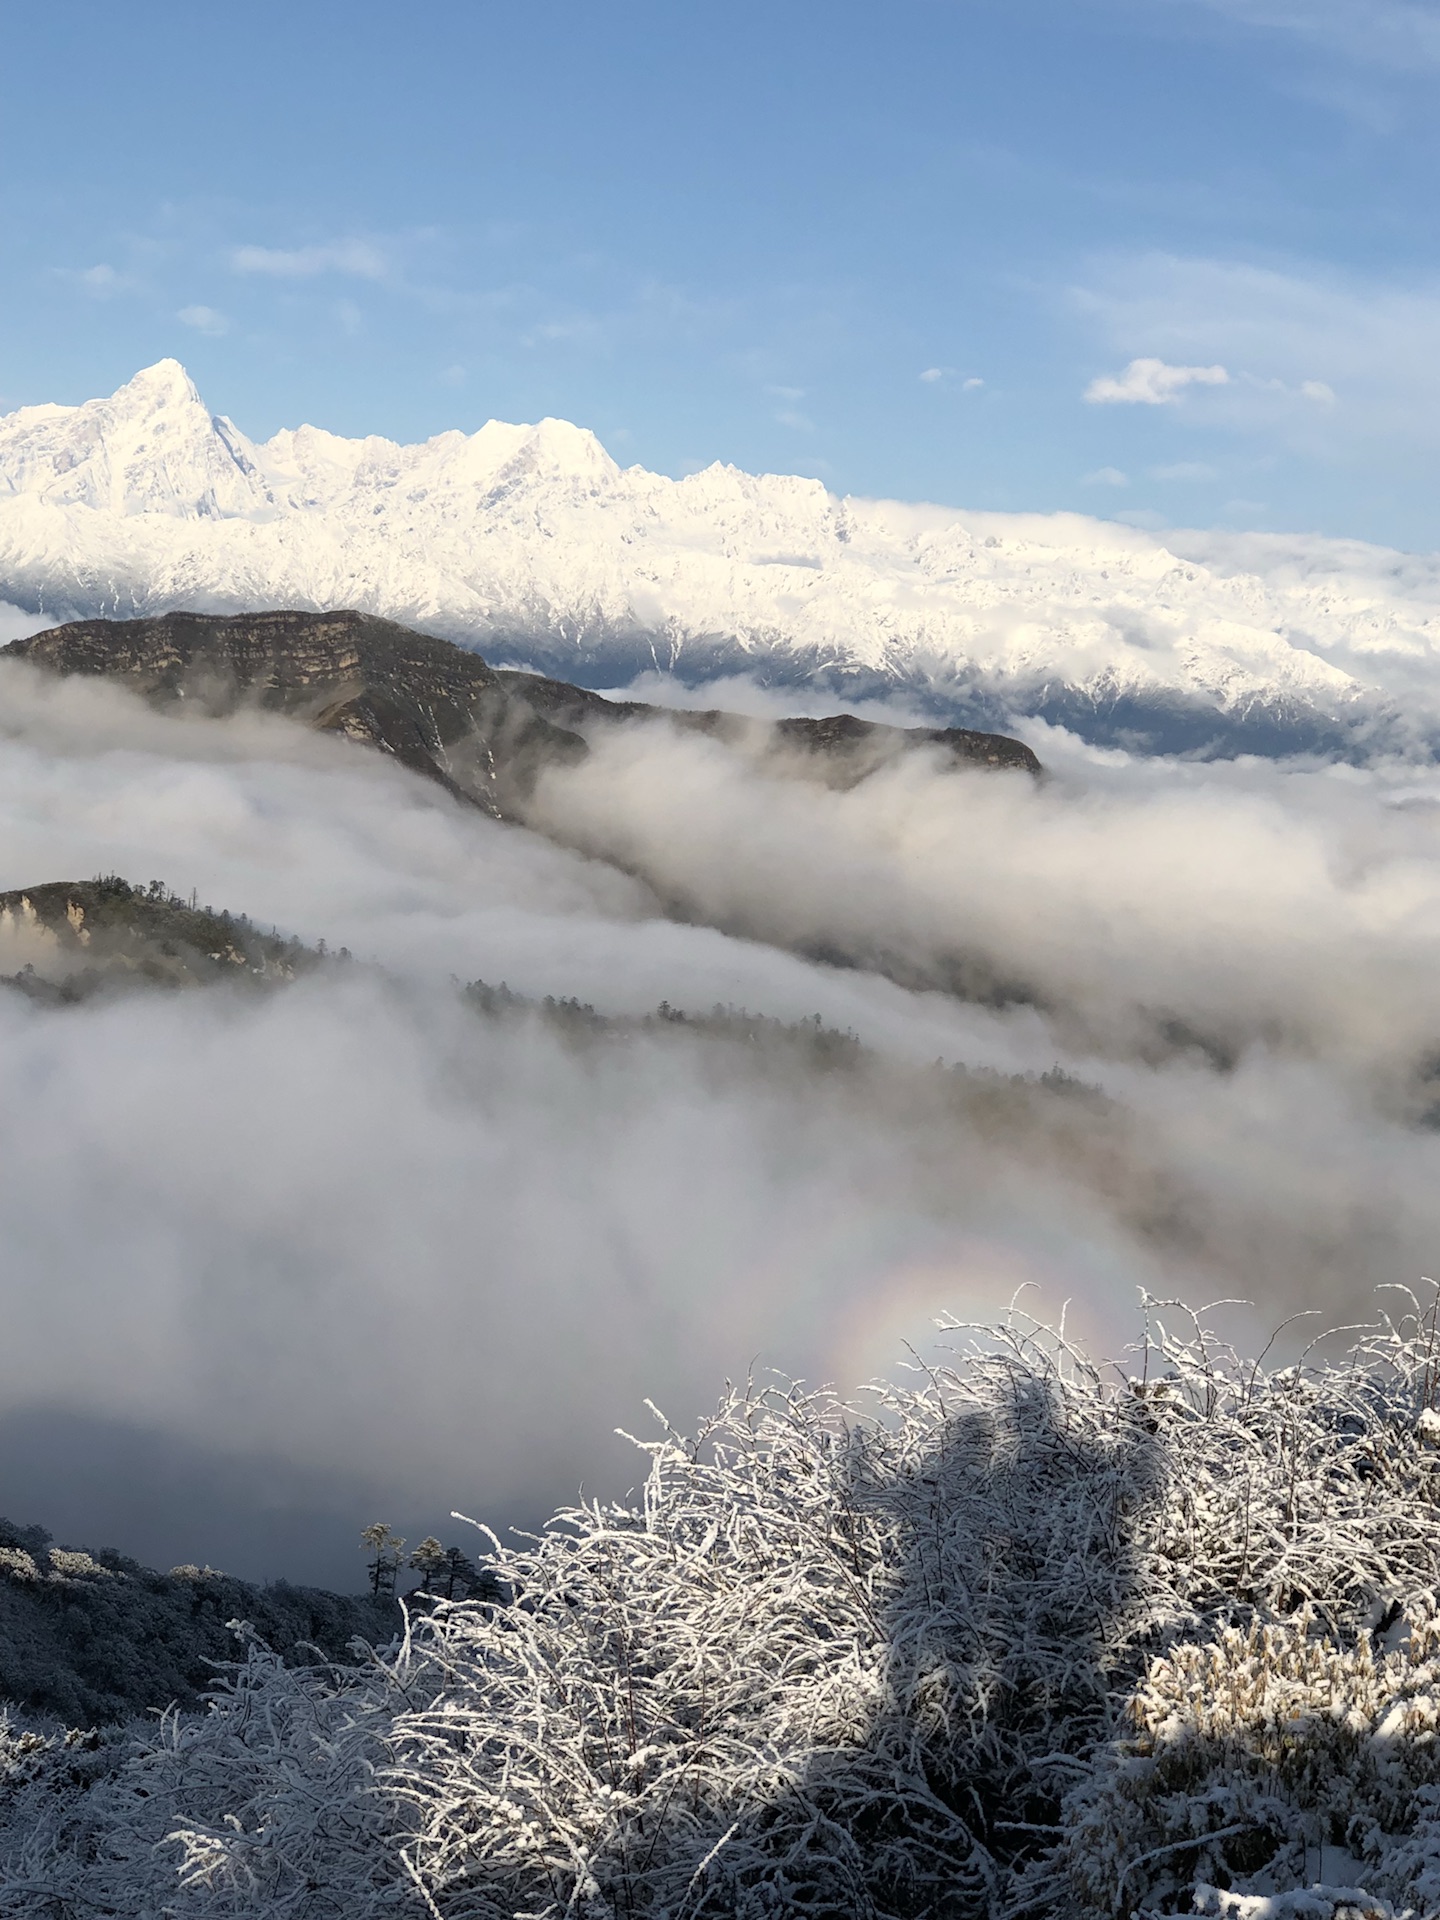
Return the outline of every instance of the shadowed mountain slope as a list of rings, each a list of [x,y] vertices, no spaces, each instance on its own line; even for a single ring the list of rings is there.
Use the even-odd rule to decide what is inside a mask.
[[[515,806],[540,765],[580,757],[584,743],[531,712],[507,692],[483,660],[455,645],[352,610],[325,614],[278,611],[225,617],[180,612],[141,621],[77,621],[10,645],[3,652],[54,674],[102,675],[120,680],[158,706],[181,704],[214,716],[253,704],[382,751],[499,817]]]
[[[496,679],[534,712],[560,727],[584,734],[589,728],[665,718],[672,725],[737,744],[748,742],[794,757],[796,767],[833,785],[851,785],[897,754],[927,746],[938,748],[960,763],[1040,773],[1040,762],[1029,748],[1009,736],[961,728],[898,728],[844,713],[818,718],[796,717],[766,723],[717,709],[699,710],[660,708],[640,702],[611,700],[582,687],[517,670],[500,669]]]
[[[383,751],[499,818],[523,818],[526,798],[542,770],[584,758],[587,735],[599,728],[663,719],[676,727],[773,750],[800,771],[835,784],[850,785],[899,752],[936,747],[961,764],[1039,772],[1039,762],[1022,742],[962,729],[901,729],[846,716],[764,722],[718,711],[690,712],[608,700],[584,689],[523,672],[493,670],[477,655],[447,641],[351,610],[318,614],[292,610],[229,616],[181,613],[134,621],[93,620],[67,623],[0,650],[48,673],[104,676],[119,680],[155,704],[221,715],[249,703]]]

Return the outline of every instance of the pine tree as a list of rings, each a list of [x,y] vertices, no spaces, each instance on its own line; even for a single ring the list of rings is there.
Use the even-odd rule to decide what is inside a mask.
[[[387,1523],[374,1523],[361,1531],[361,1546],[372,1554],[368,1569],[371,1577],[372,1593],[377,1597],[383,1592],[393,1594],[405,1541],[391,1530]]]
[[[446,1600],[453,1599],[458,1582],[463,1593],[468,1592],[473,1580],[473,1571],[467,1558],[458,1547],[450,1547],[443,1556],[446,1573]]]
[[[440,1542],[433,1536],[426,1536],[411,1553],[408,1560],[408,1565],[422,1574],[422,1591],[428,1595],[432,1589],[432,1582],[439,1571],[446,1565],[447,1555]]]

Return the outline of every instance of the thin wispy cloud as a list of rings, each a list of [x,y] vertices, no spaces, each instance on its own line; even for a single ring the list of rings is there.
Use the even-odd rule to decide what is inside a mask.
[[[229,331],[229,321],[223,313],[209,306],[196,304],[179,309],[176,317],[184,324],[207,336],[216,337],[222,336]]]
[[[1083,475],[1083,483],[1087,485],[1123,488],[1130,484],[1129,477],[1125,472],[1112,465],[1105,465]]]
[[[57,277],[92,299],[105,300],[130,288],[133,284],[129,276],[107,263],[102,262],[83,269],[57,268]]]
[[[799,386],[773,383],[765,387],[766,394],[785,403],[774,412],[773,417],[776,423],[792,431],[808,433],[814,431],[814,421],[798,407],[797,403],[805,397],[807,389]]]
[[[941,384],[948,385],[957,379],[958,370],[953,367],[943,366],[932,366],[922,371],[919,376],[921,382],[934,385]],[[977,376],[969,376],[959,382],[959,391],[964,392],[977,391],[985,386],[985,381]]]
[[[1186,389],[1195,386],[1221,386],[1229,383],[1230,375],[1224,366],[1171,365],[1156,357],[1140,357],[1131,361],[1119,376],[1099,376],[1086,387],[1083,397],[1090,404],[1127,404],[1162,405],[1174,403]]]
[[[294,249],[272,248],[255,245],[240,246],[232,250],[229,263],[235,273],[285,279],[304,279],[326,274],[336,274],[374,280],[384,279],[390,266],[384,253],[371,242],[358,239],[344,239]]]
[[[1405,0],[1180,0],[1188,8],[1198,7],[1241,25],[1272,33],[1288,35],[1321,50],[1366,64],[1409,74],[1440,68],[1440,10],[1432,5],[1405,4]]]
[[[542,321],[528,328],[519,336],[521,344],[528,347],[547,345],[595,345],[602,341],[603,323],[598,316],[582,313],[577,313],[564,318]]]

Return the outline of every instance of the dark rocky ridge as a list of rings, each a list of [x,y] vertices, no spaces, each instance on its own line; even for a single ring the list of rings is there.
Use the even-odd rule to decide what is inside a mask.
[[[234,616],[174,613],[151,619],[75,621],[9,645],[3,652],[54,674],[100,675],[120,680],[159,707],[183,705],[216,716],[249,704],[288,715],[313,728],[379,749],[498,817],[515,809],[540,765],[583,757],[583,742],[530,712],[507,693],[485,661],[455,645],[361,613],[280,611]]]
[[[661,716],[677,728],[794,757],[808,771],[835,785],[852,785],[898,754],[927,746],[939,748],[963,764],[1041,773],[1040,763],[1031,750],[1009,736],[961,728],[898,728],[844,713],[820,718],[788,718],[773,722],[759,721],[718,709],[665,709],[641,702],[612,700],[585,688],[524,671],[501,668],[495,677],[537,714],[567,730],[581,734],[594,727],[651,720]]]
[[[895,755],[920,747],[939,748],[960,764],[1040,772],[1032,751],[1006,736],[961,729],[905,729],[870,723],[850,715],[767,723],[719,711],[679,711],[608,699],[578,686],[515,670],[494,671],[476,654],[445,640],[349,609],[324,613],[282,610],[225,616],[178,612],[148,619],[76,621],[10,644],[0,653],[56,674],[101,675],[119,680],[159,706],[184,706],[219,715],[249,703],[384,751],[498,818],[523,818],[526,798],[544,767],[577,762],[587,752],[586,735],[600,728],[656,719],[775,755],[784,765],[841,786],[853,784]]]

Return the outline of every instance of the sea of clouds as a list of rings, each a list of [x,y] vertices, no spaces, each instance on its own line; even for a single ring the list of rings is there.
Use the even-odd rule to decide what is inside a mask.
[[[578,1487],[621,1492],[644,1465],[612,1428],[643,1430],[647,1395],[683,1426],[752,1365],[854,1386],[928,1340],[934,1313],[992,1317],[1021,1285],[1111,1353],[1133,1333],[1137,1291],[1254,1301],[1230,1322],[1247,1339],[1303,1306],[1342,1320],[1374,1310],[1374,1288],[1418,1279],[1440,1228],[1440,1136],[1429,1125],[1440,1046],[1440,771],[1295,763],[1143,761],[1037,732],[1046,780],[963,770],[920,754],[838,792],[767,756],[653,725],[624,732],[540,786],[530,829],[495,824],[381,758],[258,714],[221,722],[160,717],[113,685],[47,681],[0,664],[0,889],[117,870],[354,953],[358,963],[268,995],[168,992],[52,1010],[0,993],[1,1512],[146,1558],[353,1584],[358,1526],[376,1517],[458,1538],[449,1509],[529,1525]],[[853,1068],[678,1027],[580,1039],[541,1019],[489,1021],[461,1003],[453,983],[478,978],[624,1015],[721,1004],[853,1030],[869,1050]],[[937,1071],[936,1061],[1025,1077],[1059,1065],[1095,1092],[1052,1092]]]

